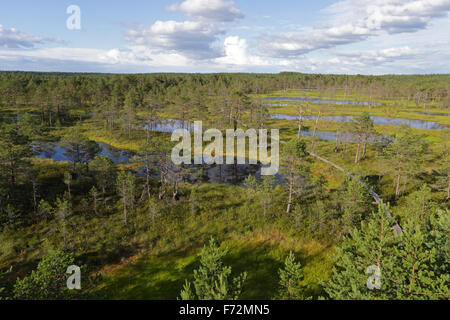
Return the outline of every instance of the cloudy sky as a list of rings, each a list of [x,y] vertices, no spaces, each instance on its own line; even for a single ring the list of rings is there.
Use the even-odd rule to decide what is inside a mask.
[[[97,0],[39,0],[0,0],[0,70],[88,72],[118,72],[122,73],[149,72],[268,72],[292,71],[319,73],[375,74],[450,73],[450,0],[304,0],[168,0],[164,1],[148,0],[111,1]],[[75,24],[74,10],[68,14],[67,10],[73,4],[80,8],[81,30],[71,30],[66,26]]]

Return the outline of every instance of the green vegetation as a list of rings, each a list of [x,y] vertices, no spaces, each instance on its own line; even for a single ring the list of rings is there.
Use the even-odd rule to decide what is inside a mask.
[[[450,184],[448,129],[433,130],[374,124],[372,116],[430,121],[449,126],[449,75],[368,77],[285,73],[275,75],[229,74],[192,75],[174,74],[126,75],[0,73],[0,297],[16,299],[75,299],[84,298],[127,299],[448,299]],[[173,167],[170,157],[173,144],[165,120],[190,130],[194,120],[202,120],[204,126],[223,130],[233,128],[280,129],[280,176],[261,177],[253,172],[241,183],[217,183],[206,178],[207,165]],[[268,106],[263,99],[274,94],[290,97],[367,101],[366,105],[301,102],[288,102],[286,106]],[[82,291],[69,291],[65,287],[67,265],[82,265]],[[325,115],[353,114],[355,118],[345,122],[323,120]],[[270,112],[299,116],[294,120],[271,119]],[[233,175],[233,167],[215,168],[222,175]],[[319,138],[321,130],[336,136],[326,141]],[[396,222],[403,232],[397,235],[391,230]],[[311,137],[303,137],[299,131],[309,130]],[[105,144],[121,150],[105,149]],[[44,159],[48,153],[55,159]]]
[[[222,258],[228,253],[228,249],[221,249],[212,237],[208,246],[206,246],[202,249],[200,261],[201,265],[198,270],[194,270],[194,276],[193,289],[191,289],[191,284],[187,280],[181,293],[181,300],[193,300],[196,298],[200,300],[237,300],[241,294],[243,286],[247,277],[247,273],[243,273],[232,279],[229,278],[231,274],[231,267],[223,266]]]

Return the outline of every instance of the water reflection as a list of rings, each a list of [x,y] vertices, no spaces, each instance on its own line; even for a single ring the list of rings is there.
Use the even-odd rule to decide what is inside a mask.
[[[245,164],[237,164],[237,157],[234,164],[210,165],[203,164],[201,165],[194,165],[179,167],[172,164],[169,169],[171,174],[169,176],[171,180],[178,179],[181,175],[185,181],[194,183],[199,181],[213,183],[222,183],[234,185],[241,185],[250,174],[257,179],[262,179],[261,172],[262,164],[250,164],[247,158]],[[40,142],[38,141],[34,143],[35,157],[37,158],[52,159],[56,161],[72,161],[69,153],[57,142]],[[127,150],[119,149],[103,143],[98,143],[101,151],[97,155],[109,157],[115,164],[127,164],[136,153]],[[154,169],[152,173],[152,178],[159,179],[158,162],[158,155],[154,154],[152,157]],[[275,177],[275,181],[281,181],[281,177],[278,173]],[[143,176],[143,171],[138,174]]]
[[[270,96],[272,97],[267,97],[262,99],[262,100],[271,101],[280,101],[303,102],[307,102],[323,104],[347,105],[363,105],[382,106],[382,104],[373,102],[365,101],[340,100],[323,99],[313,98],[300,98],[290,97],[274,96]]]
[[[389,125],[396,126],[407,125],[412,128],[418,129],[422,129],[439,130],[446,127],[435,122],[431,121],[414,120],[401,118],[393,118],[378,116],[371,116],[371,118],[376,125]],[[322,121],[330,121],[343,122],[353,120],[356,116],[346,115],[337,115],[335,116],[321,116],[320,119]],[[287,115],[283,114],[271,114],[270,117],[274,119],[291,120],[298,120],[298,116]],[[303,120],[308,121],[315,121],[317,117],[315,116],[303,116]]]

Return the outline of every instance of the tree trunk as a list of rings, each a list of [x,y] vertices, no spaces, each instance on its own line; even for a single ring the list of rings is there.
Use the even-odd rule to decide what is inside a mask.
[[[363,150],[363,154],[362,159],[365,160],[366,156],[367,144],[367,140],[364,141]]]
[[[303,107],[301,107],[299,116],[298,129],[298,138],[301,138],[302,123],[303,113]]]
[[[398,170],[397,179],[396,188],[396,192],[395,196],[397,200],[398,199],[400,195],[400,188],[401,172],[401,167],[399,167]]]
[[[289,214],[291,210],[292,204],[293,187],[294,179],[292,172],[290,175],[289,196],[289,198],[286,213]]]
[[[355,157],[355,159],[354,163],[357,164],[359,161],[360,149],[361,143],[359,138],[358,142],[357,149]]]
[[[314,151],[315,145],[315,138],[316,134],[319,121],[319,120],[321,116],[321,111],[319,111],[318,116],[317,116],[315,124],[314,129],[312,140],[312,151]]]
[[[336,131],[336,135],[335,144],[334,152],[337,153],[339,149],[339,131]]]
[[[127,226],[127,207],[125,201],[124,204],[124,225]]]
[[[34,180],[32,183],[33,191],[33,202],[34,212],[36,212],[37,208],[37,184]]]

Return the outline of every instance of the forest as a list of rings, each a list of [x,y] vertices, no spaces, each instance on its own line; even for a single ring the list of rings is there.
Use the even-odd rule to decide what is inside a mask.
[[[221,300],[308,300],[312,299],[359,300],[449,299],[450,241],[450,74],[418,75],[353,76],[292,73],[266,74],[100,74],[0,72],[0,299],[27,300],[58,299]],[[232,129],[278,129],[280,134],[280,171],[274,176],[261,175],[262,162],[245,164],[210,164],[174,165],[171,160],[173,132],[177,129],[192,131],[193,121],[203,121],[203,128]],[[73,265],[81,267],[81,283],[78,289],[69,290],[67,268]]]

